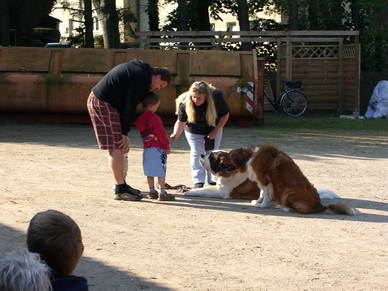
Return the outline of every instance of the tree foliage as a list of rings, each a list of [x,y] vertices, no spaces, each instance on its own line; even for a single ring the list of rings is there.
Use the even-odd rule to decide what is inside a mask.
[[[388,0],[327,0],[323,1],[319,0],[298,0],[298,28],[305,30],[360,30],[360,41],[362,45],[362,67],[363,71],[380,71],[388,68],[388,17]],[[279,11],[287,11],[288,7],[288,0],[274,0]]]
[[[387,19],[388,11],[388,1],[384,0],[376,0],[372,1],[364,0],[353,0],[351,3],[352,27],[360,31],[360,38],[362,45],[362,67],[364,71],[388,71],[388,17]]]
[[[148,0],[148,5],[147,10],[149,22],[149,25],[150,31],[159,31],[159,17],[158,0]]]

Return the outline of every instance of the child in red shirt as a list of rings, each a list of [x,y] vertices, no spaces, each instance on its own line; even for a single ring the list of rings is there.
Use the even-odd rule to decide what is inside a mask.
[[[149,187],[149,195],[151,199],[157,199],[161,201],[170,201],[175,200],[175,197],[165,191],[165,181],[167,156],[170,152],[169,140],[162,122],[161,118],[155,113],[160,105],[160,97],[151,92],[144,97],[143,102],[144,112],[138,117],[134,123],[137,127],[143,140],[143,146],[144,150],[143,155],[143,167],[145,176],[147,176],[147,180]],[[158,182],[160,186],[160,192],[159,194],[155,188],[155,184],[154,177],[158,177]]]

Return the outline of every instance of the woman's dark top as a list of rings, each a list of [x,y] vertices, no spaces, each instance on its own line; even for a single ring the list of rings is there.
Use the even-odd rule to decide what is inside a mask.
[[[54,280],[52,282],[53,291],[89,291],[87,281],[84,277],[82,277],[71,275],[67,276],[64,276],[54,277]]]
[[[151,66],[139,60],[132,60],[130,62],[118,65],[115,67],[104,76],[92,90],[92,91],[96,97],[108,103],[113,107],[119,111],[122,134],[127,135],[130,129],[130,126],[136,117],[136,108],[146,94],[150,89],[152,77],[152,70]]]
[[[207,124],[206,117],[206,111],[208,103],[206,100],[201,106],[195,106],[196,114],[196,123],[187,123],[187,127],[186,130],[191,133],[196,134],[206,135],[210,133],[214,128],[214,127]],[[215,89],[212,94],[217,114],[216,124],[220,118],[229,113],[229,107],[224,99],[222,91]],[[178,120],[182,122],[187,122],[188,117],[187,116],[185,103],[184,102],[179,105],[178,116]],[[190,98],[188,95],[186,98]]]

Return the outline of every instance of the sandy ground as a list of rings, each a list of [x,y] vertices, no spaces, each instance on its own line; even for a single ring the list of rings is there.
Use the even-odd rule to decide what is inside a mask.
[[[244,145],[270,143],[278,145],[292,156],[317,188],[334,190],[344,199],[338,200],[356,206],[363,214],[356,217],[329,215],[301,215],[286,213],[278,209],[259,209],[251,207],[247,201],[225,201],[213,199],[187,198],[178,193],[176,202],[159,202],[146,199],[142,202],[113,201],[111,177],[104,152],[97,149],[91,128],[87,125],[69,125],[0,121],[0,252],[25,247],[25,233],[30,219],[36,212],[48,209],[57,209],[73,217],[81,227],[85,248],[84,255],[75,273],[87,277],[91,290],[353,290],[388,290],[388,132],[360,132],[275,131],[265,127],[245,128],[225,128],[223,148],[228,149]],[[183,136],[174,146],[168,162],[168,183],[174,185],[182,183],[191,186],[188,147]],[[134,147],[130,153],[129,183],[146,191],[146,182],[142,172],[140,140],[135,130],[131,134]]]

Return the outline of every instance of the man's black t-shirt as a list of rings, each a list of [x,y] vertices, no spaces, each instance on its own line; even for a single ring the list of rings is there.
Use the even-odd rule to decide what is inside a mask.
[[[196,113],[196,123],[187,123],[187,127],[186,130],[191,133],[196,134],[201,134],[206,135],[210,133],[215,127],[208,125],[206,118],[206,110],[208,104],[206,100],[202,105],[195,107]],[[219,118],[229,113],[229,108],[223,96],[223,92],[218,89],[214,90],[212,95],[214,102],[217,114],[217,118],[216,123],[218,122]],[[187,122],[188,117],[187,116],[185,103],[184,102],[179,105],[178,116],[178,120],[183,122]],[[186,98],[190,98],[187,94]]]
[[[129,131],[131,123],[133,122],[136,116],[136,108],[146,94],[150,89],[152,77],[152,70],[151,66],[139,60],[132,60],[132,61],[118,65],[115,67],[104,76],[92,90],[96,97],[108,103],[118,111],[120,115],[122,134],[127,135]]]

